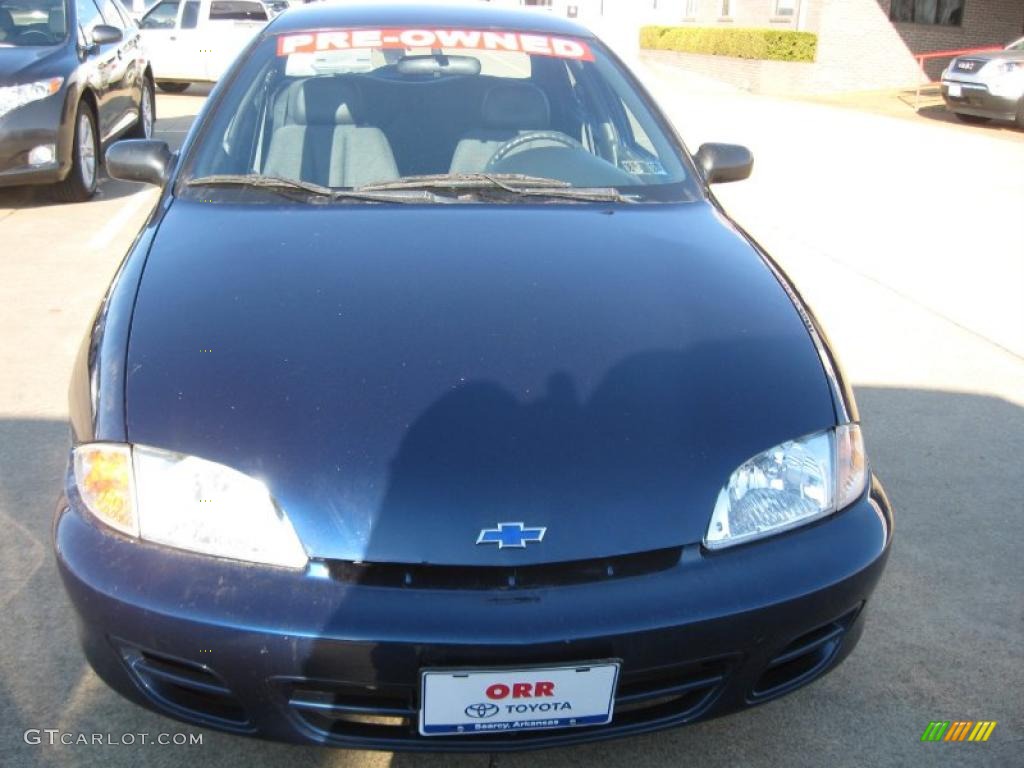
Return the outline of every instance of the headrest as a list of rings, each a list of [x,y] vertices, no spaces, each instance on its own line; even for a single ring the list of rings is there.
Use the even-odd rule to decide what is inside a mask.
[[[0,8],[0,30],[8,31],[12,31],[15,27],[12,15],[6,8]]]
[[[57,37],[63,37],[66,33],[66,19],[63,5],[59,5],[50,9],[48,13],[48,28],[51,34]]]
[[[531,83],[499,84],[485,94],[482,106],[482,119],[485,127],[492,128],[540,129],[548,129],[550,121],[550,108],[548,100],[544,92]]]
[[[354,124],[359,93],[352,84],[336,76],[310,78],[293,86],[289,96],[288,113],[290,122],[307,125],[337,125]]]

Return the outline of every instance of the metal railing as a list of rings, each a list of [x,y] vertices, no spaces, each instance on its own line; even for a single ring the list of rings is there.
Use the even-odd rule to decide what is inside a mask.
[[[990,46],[977,48],[937,51],[919,54],[914,56],[922,73],[925,73],[924,66],[926,60],[945,58],[951,58],[963,55],[968,55],[978,53],[986,53],[1003,50],[1002,46]],[[929,79],[927,83],[922,84],[919,79],[915,89],[914,108],[915,112],[919,110],[919,105],[922,88],[934,87],[939,84],[939,81],[933,81]]]

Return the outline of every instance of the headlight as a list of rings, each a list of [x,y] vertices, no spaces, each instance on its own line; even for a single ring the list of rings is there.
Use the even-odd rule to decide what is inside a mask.
[[[142,446],[96,443],[74,448],[75,485],[86,507],[100,521],[124,533],[172,547],[228,558],[300,569],[307,565],[307,556],[289,520],[261,482],[224,465],[189,456]]]
[[[0,87],[0,117],[13,110],[30,103],[47,97],[58,92],[63,82],[63,78],[56,77],[19,85]]]
[[[842,509],[860,497],[867,483],[867,464],[860,430],[857,425],[846,425],[781,444],[746,461],[732,474],[718,496],[704,542],[709,549],[720,549],[778,533],[804,524]]]

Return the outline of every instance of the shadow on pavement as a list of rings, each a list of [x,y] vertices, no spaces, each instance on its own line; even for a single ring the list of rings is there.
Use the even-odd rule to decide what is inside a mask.
[[[983,132],[1004,133],[1008,132],[1024,133],[1014,122],[1007,120],[992,120],[988,122],[969,122],[961,120],[942,104],[922,106],[917,112],[918,116],[934,121],[949,123],[975,129]]]
[[[1020,643],[1021,612],[1020,591],[1024,578],[1019,492],[1024,431],[1024,409],[1001,399],[964,393],[866,387],[857,390],[872,463],[894,501],[897,521],[893,555],[871,606],[862,643],[840,668],[816,683],[774,703],[736,715],[659,734],[544,752],[493,756],[491,764],[503,766],[661,766],[959,764],[969,746],[972,765],[1011,765],[1018,757],[1012,729],[1018,728],[1024,652]],[[388,755],[273,744],[184,725],[139,708],[108,690],[85,665],[74,634],[73,616],[58,579],[50,543],[50,528],[69,443],[67,426],[61,421],[0,418],[0,577],[0,644],[0,766],[116,767],[121,766],[395,766],[488,765],[488,755]],[[203,733],[202,746],[26,745],[25,730],[55,728],[70,733]],[[989,743],[940,750],[920,742],[921,731],[933,719],[984,719],[1000,721]]]
[[[98,184],[97,192],[93,199],[84,203],[69,204],[54,199],[51,186],[45,185],[35,185],[0,189],[0,208],[24,209],[48,207],[58,208],[68,205],[86,205],[90,202],[120,198],[133,194],[139,189],[138,185],[113,180],[106,175],[105,169],[101,169]]]
[[[181,97],[203,97],[208,96],[214,87],[214,83],[193,83],[184,91],[180,93],[169,93],[164,91],[158,87],[157,92],[160,99],[175,99]]]

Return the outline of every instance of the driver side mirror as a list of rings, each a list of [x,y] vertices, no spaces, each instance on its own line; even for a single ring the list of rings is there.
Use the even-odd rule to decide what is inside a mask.
[[[108,25],[101,24],[94,27],[91,34],[91,41],[93,46],[97,46],[118,43],[122,41],[123,37],[123,32],[116,27]]]
[[[704,172],[708,184],[733,182],[745,179],[751,175],[753,164],[753,155],[749,149],[740,145],[717,143],[707,143],[700,146],[693,158]]]
[[[107,173],[113,178],[121,180],[146,183],[161,186],[168,180],[173,163],[173,156],[167,144],[161,140],[120,140],[111,145],[106,152],[105,158]]]

